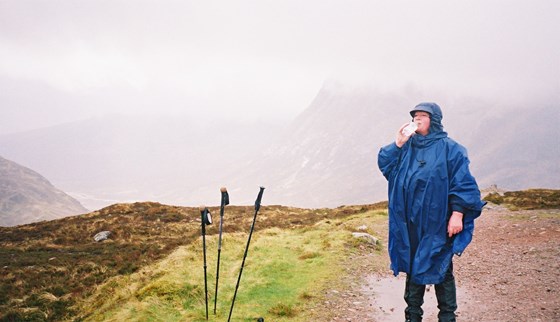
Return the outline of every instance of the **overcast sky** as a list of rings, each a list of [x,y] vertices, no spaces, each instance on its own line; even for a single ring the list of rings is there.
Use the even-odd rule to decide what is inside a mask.
[[[0,0],[0,134],[111,113],[159,113],[228,118],[240,120],[290,120],[306,108],[325,81],[336,80],[351,84],[365,83],[383,89],[393,89],[412,84],[423,89],[435,88],[459,95],[483,95],[512,99],[541,99],[558,101],[560,90],[560,0],[519,1],[469,0],[456,1],[294,0],[153,1],[85,0]]]

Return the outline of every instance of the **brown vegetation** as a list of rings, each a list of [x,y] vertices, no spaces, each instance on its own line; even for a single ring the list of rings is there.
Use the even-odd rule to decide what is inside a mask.
[[[176,207],[150,202],[128,204],[117,204],[88,214],[15,227],[0,227],[0,321],[24,320],[51,321],[71,319],[79,313],[72,310],[75,304],[93,292],[96,287],[112,276],[129,274],[166,256],[179,246],[189,244],[200,236],[200,213],[198,208]],[[323,219],[343,218],[364,211],[386,207],[386,202],[374,205],[344,206],[334,209],[305,209],[277,206],[262,206],[255,230],[273,227],[288,229],[310,226]],[[223,226],[228,233],[249,231],[254,211],[253,206],[227,206]],[[211,207],[215,224],[207,228],[207,235],[218,234],[219,207]],[[93,235],[106,230],[113,232],[107,241],[94,242]]]
[[[530,190],[506,192],[502,194],[495,192],[489,194],[483,199],[496,204],[506,206],[512,210],[522,210],[545,209],[560,208],[560,190],[546,189],[528,189]]]

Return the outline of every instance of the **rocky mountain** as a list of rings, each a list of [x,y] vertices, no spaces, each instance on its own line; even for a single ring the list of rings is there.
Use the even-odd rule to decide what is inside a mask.
[[[36,172],[4,158],[0,157],[0,226],[13,226],[22,224],[55,219],[73,215],[81,214],[88,211],[78,201],[56,188],[46,179]]]
[[[228,186],[232,204],[252,204],[261,185],[267,187],[263,203],[305,207],[336,207],[340,205],[365,204],[385,200],[387,183],[377,168],[377,154],[380,147],[391,142],[399,126],[410,120],[409,109],[429,96],[413,88],[393,92],[356,87],[346,87],[332,83],[324,86],[307,109],[286,127],[268,124],[241,124],[217,122],[198,122],[169,117],[148,118],[112,116],[22,133],[0,136],[0,153],[31,166],[48,176],[57,185],[78,199],[90,209],[98,209],[111,203],[148,200],[178,205],[218,204],[220,198],[219,187]],[[466,97],[461,98],[431,95],[438,98],[444,114],[443,123],[448,134],[468,149],[471,162],[471,170],[482,188],[495,184],[501,189],[516,190],[539,187],[546,188],[560,188],[560,143],[558,137],[550,132],[560,121],[559,103],[542,102],[510,104],[498,101],[492,102]]]

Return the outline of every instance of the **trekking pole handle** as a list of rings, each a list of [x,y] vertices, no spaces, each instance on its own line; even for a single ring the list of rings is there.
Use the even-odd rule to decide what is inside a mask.
[[[261,185],[257,198],[255,202],[255,211],[259,211],[261,203],[262,197],[265,187],[262,187]]]
[[[229,205],[229,195],[226,188],[224,187],[223,187],[220,189],[221,193],[221,202],[222,210],[224,206]],[[221,216],[223,216],[223,210],[221,213]]]
[[[200,209],[201,217],[202,234],[204,235],[206,231],[205,226],[208,225],[212,224],[212,220],[210,211],[209,210],[206,206],[200,206],[199,209]]]

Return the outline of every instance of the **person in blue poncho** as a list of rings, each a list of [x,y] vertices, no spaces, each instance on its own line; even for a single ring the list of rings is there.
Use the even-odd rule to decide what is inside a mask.
[[[407,304],[405,311],[406,321],[421,321],[423,313],[422,306],[425,289],[425,285],[434,284],[439,308],[438,321],[455,321],[455,312],[457,308],[455,280],[454,281],[452,258],[454,254],[461,255],[472,239],[475,218],[479,217],[485,203],[480,199],[480,191],[475,179],[469,171],[469,161],[466,149],[447,135],[441,122],[443,117],[441,109],[436,103],[420,103],[409,112],[417,126],[416,132],[411,135],[403,131],[408,124],[404,124],[397,133],[395,142],[381,148],[378,155],[378,166],[388,181],[389,207],[389,236],[388,249],[391,262],[391,268],[396,277],[400,271],[407,274],[404,298]]]

